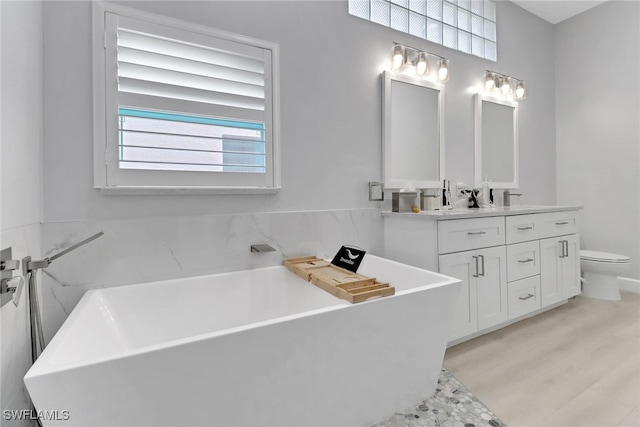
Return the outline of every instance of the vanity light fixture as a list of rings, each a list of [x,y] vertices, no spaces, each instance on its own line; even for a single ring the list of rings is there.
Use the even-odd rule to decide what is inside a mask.
[[[394,70],[398,70],[404,65],[405,61],[405,51],[404,46],[398,44],[394,44],[393,48],[392,59],[392,67]]]
[[[488,71],[486,71],[485,76],[485,89],[490,91],[491,90],[495,87],[495,76],[492,72]]]
[[[489,93],[494,93],[496,92],[502,95],[502,97],[512,96],[516,100],[522,100],[526,99],[526,92],[525,81],[503,74],[488,70],[486,70],[484,77],[484,90]]]
[[[504,76],[500,78],[500,90],[503,95],[507,95],[510,93],[511,89],[509,78],[508,76]]]
[[[416,73],[419,75],[425,75],[429,70],[428,64],[427,61],[427,56],[426,52],[419,52],[416,67]]]
[[[438,80],[441,82],[445,82],[449,80],[449,60],[444,58],[441,58],[438,62]]]
[[[526,99],[526,92],[525,83],[523,80],[519,80],[516,86],[515,97],[518,100],[522,100]]]
[[[437,55],[398,43],[394,43],[392,51],[392,55],[391,68],[396,71],[404,69],[409,66],[413,67],[416,75],[420,77],[425,77],[429,75],[431,68],[428,61],[430,57],[437,59],[436,68],[436,78],[438,82],[445,82],[449,80],[449,60]]]

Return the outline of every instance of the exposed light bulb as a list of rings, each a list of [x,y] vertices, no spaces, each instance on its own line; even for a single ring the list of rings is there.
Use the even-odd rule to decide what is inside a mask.
[[[428,71],[427,54],[424,52],[419,52],[416,67],[416,73],[421,76],[426,74]]]
[[[505,76],[501,78],[501,82],[500,89],[502,93],[502,94],[506,95],[510,92],[511,88],[509,81],[509,77]]]
[[[395,54],[393,58],[393,62],[392,67],[395,69],[400,69],[403,64],[403,55],[401,54]]]
[[[489,91],[493,89],[495,86],[495,76],[490,72],[486,72],[485,77],[485,89]]]
[[[448,81],[449,77],[449,69],[448,71],[449,60],[447,59],[441,58],[438,63],[439,67],[438,72],[438,80],[442,82]]]
[[[404,64],[404,47],[401,45],[396,44],[393,48],[392,67],[392,68],[397,70],[401,68]]]
[[[515,96],[517,100],[522,100],[526,98],[526,93],[525,82],[521,80],[520,82],[519,80],[516,87]]]

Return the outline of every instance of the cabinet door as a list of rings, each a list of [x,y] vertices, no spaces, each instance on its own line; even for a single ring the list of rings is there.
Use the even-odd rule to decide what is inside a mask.
[[[541,274],[541,305],[544,307],[561,301],[564,299],[563,295],[561,263],[562,247],[563,243],[561,242],[562,238],[559,237],[540,240]]]
[[[507,274],[506,269],[507,260],[506,255],[506,248],[502,246],[492,248],[484,249],[475,252],[479,259],[479,270],[477,280],[477,303],[478,329],[481,330],[498,324],[508,320]]]
[[[439,272],[460,279],[462,282],[457,302],[453,313],[449,335],[449,342],[473,333],[478,330],[476,283],[476,264],[471,252],[463,252],[439,256]]]
[[[563,290],[563,294],[564,298],[569,298],[577,295],[581,293],[580,278],[580,261],[579,257],[580,249],[579,237],[578,233],[573,235],[565,236],[561,238],[564,242],[565,248],[565,253],[561,265],[561,279]]]
[[[544,307],[549,305],[577,295],[581,293],[580,278],[580,261],[579,256],[580,250],[579,234],[574,234],[540,240],[541,258],[541,284],[542,306]]]

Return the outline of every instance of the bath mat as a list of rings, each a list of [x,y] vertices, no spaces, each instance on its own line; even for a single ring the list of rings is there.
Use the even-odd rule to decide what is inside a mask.
[[[504,423],[497,417],[474,395],[456,378],[448,370],[442,368],[436,389],[435,395],[404,411],[399,412],[379,423],[370,427],[416,427],[420,426],[439,427],[507,427]]]

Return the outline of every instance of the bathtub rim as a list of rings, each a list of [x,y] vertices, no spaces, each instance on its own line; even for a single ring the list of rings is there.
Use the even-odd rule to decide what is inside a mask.
[[[392,295],[380,298],[374,298],[356,304],[352,304],[345,300],[335,297],[335,304],[330,306],[259,321],[220,330],[169,340],[162,342],[114,352],[102,357],[95,357],[79,362],[65,362],[53,364],[48,360],[38,358],[24,376],[25,382],[32,378],[60,372],[88,367],[116,360],[139,356],[161,350],[173,348],[214,338],[238,333],[251,329],[261,328],[276,324],[314,315],[366,304],[371,304],[389,298],[396,298],[411,294],[454,284],[462,281],[443,274],[401,263],[367,253],[368,257],[398,265],[407,268],[423,271],[438,277],[441,281],[400,291]],[[108,288],[94,289],[86,291],[46,348],[51,352],[55,352],[64,341],[64,337],[74,322],[85,310],[90,309],[89,305],[92,298],[97,298],[102,293],[121,288],[121,286]],[[282,265],[273,266],[188,277],[190,278],[228,275],[250,270],[254,271],[276,269],[287,269]],[[170,279],[126,285],[127,286],[150,286],[184,278]],[[309,286],[316,286],[292,273],[290,274]]]

